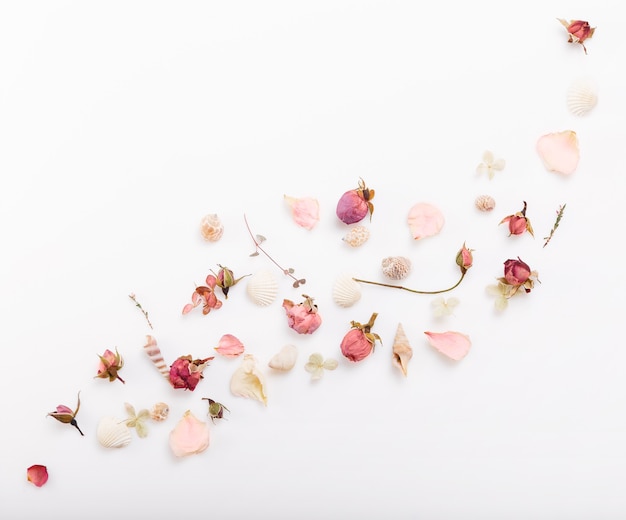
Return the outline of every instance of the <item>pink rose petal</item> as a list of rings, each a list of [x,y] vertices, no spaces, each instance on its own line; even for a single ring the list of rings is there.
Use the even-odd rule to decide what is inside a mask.
[[[40,487],[46,483],[48,479],[48,474],[46,466],[42,465],[31,465],[27,470],[27,480],[33,483],[35,486]]]
[[[296,198],[284,195],[284,199],[289,205],[291,209],[293,220],[300,226],[306,229],[311,230],[319,221],[319,204],[316,199],[307,197],[305,198]]]
[[[407,221],[412,235],[415,240],[438,234],[444,225],[445,220],[443,215],[439,209],[432,205],[427,203],[417,203],[410,209]]]
[[[240,355],[244,352],[244,346],[239,339],[234,336],[230,334],[224,334],[220,340],[217,347],[214,348],[219,354],[225,357],[232,358],[238,357]]]
[[[573,173],[576,169],[579,161],[579,149],[577,136],[574,131],[568,130],[567,131],[552,133],[541,136],[537,142],[536,148],[539,155],[545,166],[548,170],[566,175]]]
[[[192,414],[190,410],[187,410],[182,418],[171,432],[169,438],[169,444],[174,456],[179,457],[201,453],[209,447],[210,431],[207,423],[199,420]]]
[[[457,361],[466,356],[470,349],[471,343],[469,336],[458,332],[451,331],[440,333],[426,331],[425,333],[428,337],[429,343],[436,349],[443,354]]]

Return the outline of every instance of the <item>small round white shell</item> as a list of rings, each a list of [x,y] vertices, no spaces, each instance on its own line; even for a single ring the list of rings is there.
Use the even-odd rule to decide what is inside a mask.
[[[261,270],[254,274],[248,279],[247,288],[247,293],[254,303],[260,306],[267,306],[274,302],[277,296],[278,290],[278,282],[273,273],[268,270]]]
[[[593,109],[596,105],[598,100],[597,90],[594,84],[589,79],[578,79],[573,82],[569,88],[567,94],[567,105],[570,112],[574,115],[579,116],[583,116]]]
[[[99,443],[106,448],[121,448],[127,446],[131,441],[131,433],[125,421],[111,416],[106,416],[101,419],[98,425],[96,434]]]
[[[284,346],[280,351],[271,358],[268,364],[269,367],[279,371],[289,371],[294,367],[297,359],[298,353],[297,346],[290,344]]]
[[[358,247],[365,243],[370,237],[370,232],[368,228],[362,225],[358,225],[351,228],[343,238],[342,240],[344,241],[352,247]]]
[[[333,299],[337,305],[347,308],[356,303],[361,297],[361,287],[350,275],[340,275],[335,281],[332,292]]]
[[[496,203],[494,198],[489,195],[479,195],[475,200],[475,205],[480,211],[487,212],[492,211],[495,207]]]
[[[387,257],[382,260],[382,270],[384,275],[393,280],[400,280],[406,278],[411,270],[411,262],[408,258],[400,256],[393,256],[391,257]]]
[[[217,214],[206,214],[202,219],[200,225],[200,230],[203,237],[206,241],[216,242],[222,237],[224,229],[222,222]]]

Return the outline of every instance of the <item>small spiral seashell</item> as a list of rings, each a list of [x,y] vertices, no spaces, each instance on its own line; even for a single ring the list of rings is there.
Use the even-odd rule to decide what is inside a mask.
[[[574,115],[579,116],[583,116],[593,109],[596,105],[598,100],[597,91],[595,85],[590,81],[586,79],[578,79],[572,83],[567,92],[567,105],[570,112]]]
[[[361,225],[357,225],[349,230],[342,240],[349,244],[352,247],[358,247],[365,243],[370,237],[370,232],[367,227]]]
[[[148,334],[146,337],[147,344],[143,347],[146,353],[150,359],[154,364],[162,375],[169,380],[170,368],[165,361],[154,337]]]
[[[150,413],[151,419],[158,422],[161,422],[167,419],[169,412],[169,407],[166,403],[162,402],[157,402],[153,407]]]
[[[278,290],[278,282],[273,273],[267,270],[261,270],[250,277],[247,284],[247,293],[254,303],[260,306],[267,306],[274,302],[277,296]]]
[[[200,230],[203,237],[206,241],[215,242],[221,238],[223,234],[224,228],[220,219],[217,214],[206,214],[202,219],[200,225]]]
[[[131,441],[131,435],[130,430],[125,421],[110,416],[106,416],[101,419],[98,425],[96,435],[99,443],[106,448],[121,448],[127,446]]]
[[[382,270],[384,275],[393,280],[400,280],[405,278],[411,272],[411,262],[407,257],[394,256],[392,257],[387,257],[382,260]]]
[[[361,289],[359,284],[350,276],[346,275],[343,275],[337,278],[333,286],[332,296],[335,303],[341,307],[347,308],[356,303],[361,297]]]
[[[479,195],[475,200],[475,205],[480,211],[487,212],[492,211],[495,207],[496,203],[494,198],[489,195]]]

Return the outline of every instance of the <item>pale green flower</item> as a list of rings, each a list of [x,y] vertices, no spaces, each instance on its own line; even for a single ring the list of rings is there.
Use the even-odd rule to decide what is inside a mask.
[[[316,380],[320,379],[323,375],[324,369],[329,370],[334,370],[337,368],[338,364],[337,360],[330,358],[324,360],[323,356],[319,353],[315,353],[310,355],[309,360],[305,365],[305,370],[311,374],[311,379]]]

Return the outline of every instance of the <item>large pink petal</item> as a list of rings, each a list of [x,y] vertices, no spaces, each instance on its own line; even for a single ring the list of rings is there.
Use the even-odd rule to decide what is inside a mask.
[[[174,456],[179,457],[201,453],[209,447],[210,433],[207,423],[199,420],[192,414],[190,410],[187,410],[182,418],[171,432],[169,438],[169,444]]]
[[[574,131],[568,130],[567,131],[552,133],[541,136],[537,142],[537,151],[546,168],[551,171],[568,175],[572,173],[576,170],[579,160],[579,149],[577,136]]]
[[[240,356],[244,351],[244,346],[240,340],[233,335],[229,334],[224,334],[220,340],[217,347],[214,347],[216,351],[223,356],[230,358],[234,358]]]
[[[451,331],[440,333],[426,331],[425,333],[428,337],[429,343],[440,352],[454,360],[459,360],[466,356],[471,347],[471,342],[468,335]]]
[[[415,240],[438,234],[444,225],[445,220],[443,215],[439,209],[432,205],[427,203],[417,203],[410,209],[407,221],[412,235]]]

